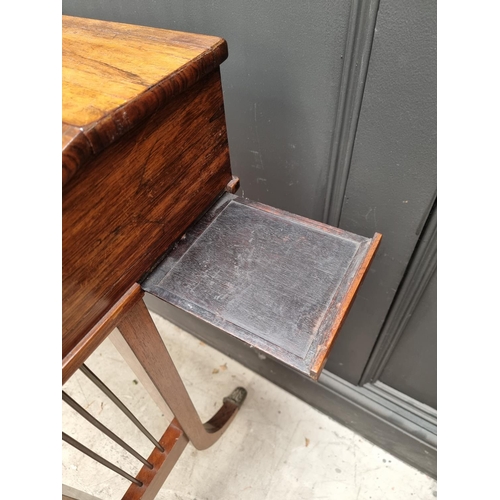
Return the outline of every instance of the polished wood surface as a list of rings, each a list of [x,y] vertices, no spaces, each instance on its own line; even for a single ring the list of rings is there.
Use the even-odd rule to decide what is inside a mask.
[[[193,225],[142,285],[144,290],[220,328],[250,345],[315,379],[319,377],[336,335],[379,243],[380,235],[376,233],[372,239],[363,237],[226,193],[200,221]]]
[[[212,203],[232,179],[218,63],[225,58],[225,42],[218,38],[148,29],[66,17],[63,24],[66,69],[63,90],[64,118],[75,123],[63,123],[63,172],[67,173],[63,193],[63,324],[62,353],[64,359],[125,293],[135,283],[149,270],[167,249]],[[112,92],[130,101],[120,104],[106,98],[111,88],[115,89],[121,84],[125,90]],[[130,84],[133,65],[147,86],[141,89]],[[82,87],[80,71],[87,74],[89,83]],[[95,102],[100,113],[86,109]],[[88,53],[96,56],[88,62],[82,54]],[[64,162],[68,158],[74,163],[66,170]],[[102,91],[102,100],[94,95]],[[166,53],[161,56],[162,42]]]
[[[245,399],[246,391],[239,387],[227,398],[211,420],[202,423],[142,299],[143,291],[138,283],[154,266],[170,245],[226,191],[235,191],[240,183],[231,174],[219,65],[228,56],[225,41],[219,38],[75,18],[63,18],[63,114],[62,137],[63,189],[63,385],[116,326],[118,333],[114,338],[155,399],[173,411],[175,418],[160,441],[165,450],[154,449],[149,458],[153,468],[143,467],[136,477],[142,485],[132,485],[123,498],[148,500],[155,497],[189,440],[200,450],[215,443],[227,429]]]
[[[219,66],[227,57],[227,43],[221,38],[104,21],[62,16],[62,64],[63,108],[62,117],[64,138],[64,126],[72,128],[73,135],[79,136],[77,141],[73,140],[63,144],[63,185],[71,179],[75,172],[95,154],[119,139],[124,134],[204,76]]]
[[[62,360],[62,384],[64,385],[92,353],[115,328],[122,315],[126,313],[144,294],[139,284],[134,283],[130,288],[93,327],[88,332],[73,348]]]
[[[246,390],[242,388],[236,388],[230,396],[224,398],[223,404],[211,419],[203,424],[200,419],[179,374],[143,301],[141,299],[123,316],[117,327],[125,340],[143,367],[148,376],[172,411],[183,430],[196,449],[201,450],[206,449],[214,444],[228,428],[246,397]]]
[[[380,233],[375,233],[373,237],[366,242],[360,245],[360,249],[356,255],[348,272],[347,278],[341,294],[334,297],[335,305],[333,301],[324,319],[324,324],[329,325],[324,329],[323,337],[317,344],[317,350],[312,357],[307,360],[311,363],[310,370],[310,374],[312,378],[317,379],[321,373],[333,346],[336,335],[346,318],[359,288],[367,273],[371,263],[379,246],[382,236]]]
[[[174,419],[169,426],[159,441],[165,451],[161,451],[156,448],[154,448],[147,461],[153,465],[153,469],[143,466],[136,477],[142,484],[142,487],[132,483],[121,500],[152,500],[155,498],[189,441],[176,419]]]
[[[147,374],[143,365],[138,361],[137,357],[125,340],[118,329],[114,329],[110,334],[108,338],[122,358],[135,375],[136,378],[148,393],[166,419],[171,420],[175,417],[168,406],[156,387]]]

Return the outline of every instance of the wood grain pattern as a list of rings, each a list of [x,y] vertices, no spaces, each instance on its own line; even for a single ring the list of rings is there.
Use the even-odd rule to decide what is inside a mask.
[[[81,128],[63,123],[62,126],[62,182],[64,186],[75,173],[81,164],[90,159],[92,155],[92,148],[89,141],[83,132]]]
[[[73,348],[62,360],[62,384],[64,385],[92,353],[112,331],[118,323],[122,315],[126,313],[144,294],[141,288],[138,284],[133,284],[132,286],[94,326]]]
[[[342,301],[335,304],[335,311],[333,305],[325,317],[322,337],[318,338],[316,352],[311,352],[308,361],[310,364],[310,374],[314,379],[318,379],[331,351],[336,335],[340,329],[353,303],[356,294],[367,273],[368,269],[379,246],[382,236],[380,233],[375,233],[372,239],[362,244],[349,270],[349,283],[345,291],[344,297]]]
[[[143,467],[137,477],[142,486],[132,485],[123,498],[149,500],[154,498],[188,442],[188,435],[197,449],[207,448],[218,440],[236,415],[247,393],[239,387],[227,398],[212,419],[203,425],[141,297],[143,293],[137,281],[152,268],[163,253],[226,189],[237,190],[238,180],[231,177],[219,66],[228,54],[222,39],[84,19],[63,18],[63,120],[62,129],[63,173],[63,384],[116,326],[120,332],[128,355],[133,354],[135,366],[163,400],[176,416],[160,441],[165,451],[154,449],[149,459],[154,468]]]
[[[237,177],[233,175],[231,180],[227,185],[225,189],[225,191],[231,194],[235,194],[238,190],[240,186],[240,179]]]
[[[220,74],[216,69],[103,151],[82,169],[78,170],[63,191],[63,358],[67,355],[135,281],[150,269],[161,255],[212,202],[224,189],[231,177]]]
[[[218,327],[313,378],[318,378],[337,332],[379,242],[381,235],[375,235],[373,239],[366,238],[231,195],[225,194],[217,204],[196,224],[192,227],[142,285],[144,290]]]
[[[227,57],[227,43],[220,38],[124,24],[63,16],[62,26],[63,40],[62,46],[63,78],[63,127],[74,127],[73,131],[79,130],[78,139],[63,143],[63,185],[71,179],[75,172],[95,154],[114,142],[173,98],[219,66]],[[87,141],[90,148],[82,151],[81,146]]]

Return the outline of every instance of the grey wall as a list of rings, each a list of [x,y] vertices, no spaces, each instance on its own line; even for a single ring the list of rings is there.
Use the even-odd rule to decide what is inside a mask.
[[[383,234],[383,239],[372,269],[372,274],[363,287],[342,331],[328,364],[328,369],[354,383],[358,382],[400,284],[436,195],[436,10],[434,1],[417,2],[396,0],[382,0],[379,7],[368,71],[341,213],[339,227],[366,236],[371,236],[375,230]],[[349,359],[349,369],[344,368]]]
[[[437,274],[435,271],[410,319],[404,333],[399,340],[391,356],[380,375],[380,380],[384,383],[437,410],[437,372],[435,368],[437,364],[437,351],[435,330],[428,326],[437,324]]]

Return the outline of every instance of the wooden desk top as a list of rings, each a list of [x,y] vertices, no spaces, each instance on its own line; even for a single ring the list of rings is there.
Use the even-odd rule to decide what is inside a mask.
[[[88,159],[115,141],[171,98],[183,91],[222,63],[227,57],[227,44],[222,38],[96,20],[62,16],[62,77],[63,101],[62,124],[63,186]]]
[[[63,16],[63,111],[62,115],[63,231],[63,321],[62,344],[63,366],[78,357],[81,362],[102,339],[100,324],[133,285],[143,277],[167,249],[220,195],[232,178],[230,163],[219,66],[227,57],[227,44],[222,38],[86,19]]]

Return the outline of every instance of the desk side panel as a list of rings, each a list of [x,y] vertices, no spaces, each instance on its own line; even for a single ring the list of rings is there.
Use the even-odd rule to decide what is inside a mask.
[[[73,177],[63,191],[63,357],[69,352],[125,292],[135,282],[143,275],[192,222],[206,210],[231,179],[231,173],[220,76],[218,68],[166,106],[101,154]]]

